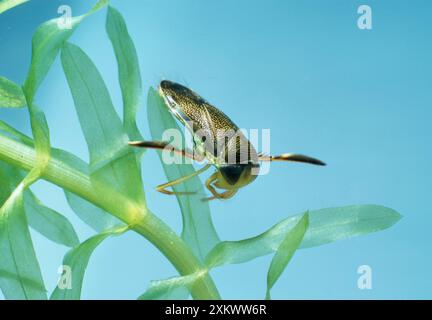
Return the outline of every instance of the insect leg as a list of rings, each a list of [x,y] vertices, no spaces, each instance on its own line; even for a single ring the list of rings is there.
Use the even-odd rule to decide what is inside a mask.
[[[212,193],[213,197],[207,198],[202,199],[205,200],[210,200],[214,199],[219,198],[219,193],[218,193],[213,185],[212,186],[213,182],[217,180],[217,172],[215,172],[206,180],[205,185],[208,190]]]
[[[215,199],[228,199],[235,195],[237,191],[237,189],[228,190],[221,193],[218,193],[213,184],[217,179],[217,173],[216,171],[213,175],[208,178],[205,184],[207,188],[212,194],[212,196],[207,198],[203,198],[202,200],[205,201],[209,201]]]
[[[170,195],[176,194],[183,195],[191,194],[195,194],[197,192],[175,192],[168,190],[166,190],[166,188],[179,184],[195,176],[200,174],[206,170],[211,167],[211,164],[207,164],[207,165],[191,174],[169,182],[157,186],[156,190],[162,193]]]
[[[183,149],[179,149],[166,142],[160,141],[131,141],[128,143],[130,146],[137,147],[155,149],[156,149],[164,151],[171,151],[184,157],[185,157],[198,161],[200,161],[205,160],[201,156],[195,153],[191,150]]]
[[[203,201],[208,201],[216,199],[224,199],[224,200],[232,198],[236,193],[237,193],[238,189],[230,189],[232,190],[228,190],[221,193],[217,193],[217,196],[213,196],[206,198],[203,199]]]

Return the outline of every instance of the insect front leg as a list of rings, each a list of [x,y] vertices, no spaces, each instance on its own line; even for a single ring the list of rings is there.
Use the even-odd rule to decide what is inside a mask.
[[[166,188],[179,184],[191,178],[200,174],[212,166],[208,164],[202,168],[201,169],[196,171],[191,174],[172,181],[157,186],[156,190],[162,193],[169,195],[175,195],[173,194],[181,195],[185,195],[196,194],[197,192],[198,191],[188,192],[176,192],[168,190]]]
[[[211,200],[219,197],[219,193],[218,193],[213,185],[212,186],[213,182],[217,180],[217,172],[215,172],[206,180],[205,185],[208,190],[212,193],[213,197],[209,198],[203,198],[203,200]]]
[[[208,201],[216,199],[221,199],[226,200],[231,198],[237,193],[238,189],[230,189],[232,190],[228,190],[221,193],[220,194],[219,192],[217,197],[213,196],[212,197],[204,198],[203,201]]]
[[[232,197],[236,194],[237,190],[237,189],[228,190],[221,193],[217,192],[216,188],[212,184],[217,181],[218,177],[217,176],[217,172],[216,172],[213,174],[207,179],[205,184],[208,190],[212,193],[212,197],[205,198],[201,199],[204,201],[208,201],[216,199],[228,199]]]

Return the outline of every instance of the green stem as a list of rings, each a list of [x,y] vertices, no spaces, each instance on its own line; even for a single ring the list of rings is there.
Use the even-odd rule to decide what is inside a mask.
[[[107,185],[91,183],[89,176],[64,160],[57,158],[53,155],[43,174],[44,179],[72,192],[89,201],[125,222],[136,232],[144,237],[159,249],[174,266],[181,275],[189,275],[205,268],[181,238],[160,219],[146,208],[133,203],[126,197],[110,189]],[[0,136],[0,159],[25,170],[30,170],[34,167],[36,160],[36,154],[34,148],[25,144],[4,136]],[[194,299],[221,299],[210,274],[206,273],[197,280],[192,289],[191,293]]]

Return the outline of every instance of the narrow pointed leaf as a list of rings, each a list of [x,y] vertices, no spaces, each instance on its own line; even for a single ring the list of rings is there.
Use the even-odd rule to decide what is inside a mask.
[[[308,227],[309,221],[309,217],[307,212],[292,230],[290,230],[281,243],[276,251],[269,268],[267,276],[267,282],[266,299],[270,299],[270,291],[292,258],[295,252],[298,248],[301,242]]]
[[[56,287],[51,296],[51,300],[76,300],[80,299],[83,280],[86,268],[87,268],[89,260],[93,252],[97,247],[100,244],[108,237],[121,234],[127,231],[128,227],[121,227],[105,231],[88,239],[69,251],[65,256],[63,262],[63,266],[68,266],[71,271],[71,288],[62,288],[58,286]]]
[[[195,195],[185,196],[178,196],[177,199],[181,209],[183,220],[183,224],[182,237],[200,259],[204,259],[207,253],[220,241],[213,225],[208,202],[202,202],[205,192],[202,183],[198,177],[193,177],[185,182],[174,186],[173,188],[175,192],[199,192]],[[163,100],[152,87],[148,94],[148,101],[147,106],[148,110],[148,119],[151,133],[153,140],[161,140],[165,129],[176,129],[181,133],[182,131],[177,124],[175,120],[168,111]],[[170,181],[192,174],[195,170],[191,164],[165,164],[162,160],[162,155],[158,151],[163,168],[168,179]]]
[[[6,78],[0,76],[0,107],[17,108],[23,107],[27,104],[22,90],[20,86],[11,81]]]
[[[117,60],[119,81],[122,93],[123,103],[123,120],[126,131],[131,139],[136,140],[142,139],[136,124],[136,114],[141,101],[142,92],[142,88],[140,70],[137,54],[134,44],[128,32],[126,24],[121,14],[113,7],[109,6],[107,11],[106,30],[111,41],[115,54]]]
[[[104,181],[129,198],[139,204],[144,204],[144,195],[142,184],[141,175],[135,154],[132,148],[128,146],[128,139],[124,131],[121,121],[116,113],[104,82],[90,58],[77,46],[67,43],[62,50],[61,58],[64,70],[73,98],[83,132],[89,148],[91,177]]]
[[[128,139],[121,122],[115,110],[104,82],[90,58],[77,46],[70,44],[65,44],[61,56],[63,67],[73,98],[82,129],[88,146],[90,157],[90,176],[93,181],[100,181],[110,186],[141,207],[145,208],[145,198],[142,183],[140,167],[133,149],[128,146]],[[68,200],[75,212],[80,216],[89,215],[84,220],[91,223],[92,227],[100,231],[101,227],[108,228],[119,225],[117,219],[111,217],[87,202],[79,199],[75,196],[67,193]],[[97,226],[94,222],[102,218],[105,217]]]
[[[50,154],[49,131],[44,114],[34,105],[29,104],[27,99],[36,154],[36,162],[33,168],[18,185],[13,191],[7,199],[3,201],[0,210],[0,286],[5,296],[12,299],[45,299],[46,295],[39,265],[33,246],[28,228],[28,224],[24,210],[24,191],[40,177],[50,158]]]
[[[71,247],[77,245],[79,241],[71,222],[59,213],[47,207],[33,194],[31,190],[28,189],[24,191],[24,206],[25,212],[29,226],[47,238],[57,243]],[[3,193],[2,198],[6,198],[22,180],[25,174],[17,168],[5,163],[0,163],[1,183],[3,187]]]
[[[86,200],[70,192],[65,190],[65,193],[68,204],[77,215],[80,219],[96,231],[101,232],[110,228],[114,226],[120,226],[125,224],[114,216],[109,214],[105,211]]]
[[[76,234],[71,224],[64,216],[42,204],[40,200],[28,189],[24,191],[24,206],[27,219],[30,226],[47,238],[55,242],[69,246],[74,246],[79,242]],[[21,180],[25,177],[25,174],[13,166],[5,164],[1,164],[0,169],[4,174],[3,183],[7,183],[14,187],[18,185]],[[32,139],[0,120],[0,130],[30,146],[34,146],[34,143]],[[58,154],[60,152],[54,150],[54,154]],[[73,163],[75,164],[78,162],[74,159]]]
[[[337,240],[341,240],[370,233],[375,232],[389,228],[401,218],[400,214],[393,210],[382,206],[374,205],[358,205],[354,206],[350,206],[309,211],[309,227],[299,248],[306,248],[326,244]],[[288,218],[280,222],[265,232],[255,237],[238,241],[225,241],[220,243],[211,251],[206,259],[206,263],[209,267],[213,267],[228,264],[242,263],[273,252],[279,247],[285,236],[301,219],[302,213]]]
[[[63,28],[59,28],[58,22],[61,21],[62,17],[50,20],[39,26],[33,36],[32,43],[32,58],[29,72],[26,80],[24,84],[24,89],[27,98],[27,102],[32,102],[34,98],[37,89],[46,75],[59,51],[63,44],[73,33],[84,18],[100,9],[108,3],[108,0],[99,0],[89,12],[83,15],[75,17],[72,17],[72,22],[71,29]]]
[[[394,210],[380,205],[354,205],[342,207],[329,208],[311,211],[309,213],[309,228],[302,242],[301,248],[305,248],[317,246],[337,241],[380,231],[390,227],[400,220],[402,216]]]
[[[201,273],[195,273],[190,275],[185,276],[173,277],[168,279],[151,281],[150,285],[146,292],[137,298],[140,300],[183,300],[187,298],[189,294],[190,288],[193,284],[199,277]]]
[[[120,119],[116,113],[109,94],[104,82],[99,72],[88,56],[77,46],[67,42],[62,49],[61,58],[63,67],[74,101],[76,109],[83,132],[89,148],[91,170],[100,167],[113,158],[118,158],[127,153],[127,139],[124,134]]]
[[[125,224],[117,218],[88,201],[65,189],[64,191],[68,204],[81,220],[87,224],[96,231],[99,232],[112,228],[114,226],[124,226]],[[90,171],[87,163],[78,157],[63,150],[53,149],[53,155],[57,158],[72,166],[81,172],[82,172],[89,176]]]
[[[0,169],[1,186],[0,191],[0,201],[1,205],[0,212],[0,287],[6,299],[46,299],[46,293],[40,269],[32,243],[24,210],[23,201],[23,196],[24,184],[20,183],[18,187],[10,183],[5,171]]]
[[[322,209],[308,212],[308,218],[307,230],[303,237],[299,248],[306,248],[325,244],[386,229],[390,227],[400,220],[401,215],[392,209],[376,205],[356,205],[343,207]],[[280,251],[275,257],[269,271],[269,289],[277,279],[285,264],[289,262],[290,253],[294,250],[291,246],[294,242],[293,238],[297,239],[306,227],[305,214],[299,214],[288,218],[278,223],[260,235],[247,239],[236,241],[222,241],[207,255],[205,262],[208,269],[228,264],[243,263],[274,252]],[[144,295],[153,297],[152,292],[156,292],[158,297],[186,287],[197,278],[190,277],[187,282],[182,276],[165,280],[156,281],[150,286],[151,292]],[[298,225],[295,238],[291,233]],[[269,290],[267,295],[269,299]]]
[[[31,227],[47,238],[57,243],[70,247],[76,246],[79,242],[78,236],[69,220],[59,213],[47,207],[29,191],[26,192],[24,197],[25,201],[25,210],[27,218]]]
[[[1,0],[0,3],[0,14],[17,6],[29,1],[30,0]]]
[[[66,190],[64,190],[68,203],[73,210],[79,217],[82,220],[96,231],[100,232],[109,228],[115,225],[125,225],[115,217],[84,199]],[[52,149],[51,152],[56,158],[60,159],[72,167],[79,171],[89,175],[89,171],[88,164],[81,159],[75,156],[66,151],[58,149]],[[0,131],[15,139],[19,140],[29,146],[34,146],[33,140],[4,122],[0,120]],[[55,242],[52,235],[42,234]],[[69,233],[68,238],[72,239],[73,235]],[[30,218],[30,225],[32,221]]]
[[[30,146],[30,145],[33,146],[34,144],[32,139],[26,135],[17,130],[5,122],[1,120],[0,121],[0,132],[1,132],[26,144]]]

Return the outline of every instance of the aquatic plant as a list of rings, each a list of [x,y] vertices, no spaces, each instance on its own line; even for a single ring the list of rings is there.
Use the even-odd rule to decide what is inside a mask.
[[[71,269],[71,285],[58,285],[50,294],[50,299],[79,299],[86,268],[93,252],[107,237],[120,236],[126,232],[136,232],[152,243],[173,265],[180,275],[168,279],[153,281],[139,299],[183,299],[191,294],[194,299],[219,299],[220,295],[211,276],[211,269],[228,264],[244,263],[260,256],[274,254],[268,270],[266,298],[270,298],[270,291],[297,250],[382,230],[391,226],[400,219],[400,215],[391,209],[376,205],[356,205],[310,211],[288,217],[256,237],[235,241],[221,241],[213,225],[208,203],[201,201],[201,195],[181,196],[177,198],[182,216],[183,228],[179,236],[146,205],[141,172],[143,153],[128,146],[127,141],[142,138],[136,123],[136,112],[141,103],[142,87],[137,54],[121,14],[111,6],[107,8],[106,30],[115,53],[123,104],[123,120],[117,115],[103,79],[91,59],[82,49],[67,41],[82,21],[109,4],[107,0],[100,0],[87,14],[72,18],[72,29],[59,29],[56,18],[40,25],[33,36],[31,63],[26,80],[22,86],[0,76],[0,107],[15,108],[28,108],[32,137],[28,137],[0,120],[0,287],[6,299],[47,299],[48,295],[29,231],[29,226],[50,240],[71,248],[65,256],[62,264]],[[49,129],[43,112],[35,103],[36,93],[55,59],[59,54],[90,155],[88,163],[66,151],[51,147]],[[61,214],[45,206],[32,192],[31,185],[40,179],[44,179],[62,188],[70,206],[79,217],[96,231],[95,235],[83,241],[79,240],[71,223]],[[179,127],[164,106],[164,102],[154,89],[150,87],[147,97],[148,122],[153,139],[160,139],[164,130]],[[166,175],[170,181],[189,174],[195,170],[191,164],[168,165],[161,162]],[[174,187],[175,191],[203,191],[200,178],[196,177]],[[3,11],[23,1],[1,1]]]

